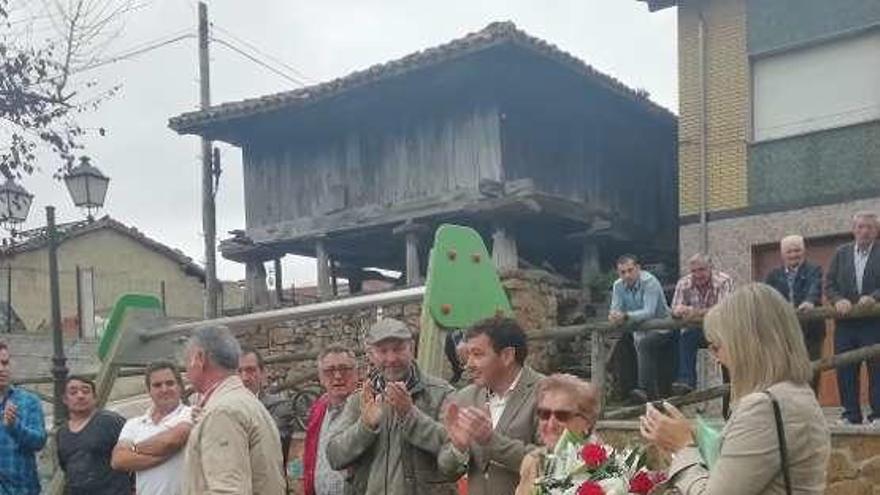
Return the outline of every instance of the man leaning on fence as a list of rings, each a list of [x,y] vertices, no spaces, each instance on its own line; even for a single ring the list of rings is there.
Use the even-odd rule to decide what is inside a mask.
[[[437,454],[447,439],[446,431],[439,421],[440,413],[453,389],[446,381],[424,374],[414,362],[412,333],[404,323],[393,319],[382,319],[369,329],[366,341],[371,362],[375,368],[359,393],[352,394],[341,414],[339,427],[327,446],[327,454],[331,467],[338,470],[351,469],[350,493],[370,495],[452,495],[456,493],[453,481],[442,477],[437,466]]]
[[[612,299],[608,318],[612,324],[619,325],[629,322],[635,322],[669,317],[669,308],[660,283],[654,275],[642,269],[636,256],[627,253],[617,259],[616,266],[619,277],[615,282],[612,289]],[[631,391],[630,398],[635,402],[642,403],[661,396],[662,370],[661,361],[674,354],[674,336],[670,330],[641,330],[632,333],[637,357],[637,387]]]
[[[715,269],[708,255],[697,253],[688,260],[688,273],[677,282],[672,302],[672,315],[676,318],[690,319],[701,318],[717,303],[732,292],[734,288],[733,279],[725,273]],[[675,395],[681,395],[689,393],[695,389],[697,380],[696,367],[698,349],[705,346],[704,330],[699,327],[685,327],[680,330],[678,337],[678,358],[676,379],[672,386],[672,390]]]
[[[806,261],[806,252],[804,238],[798,235],[791,235],[783,238],[780,242],[780,253],[783,264],[769,273],[765,281],[769,285],[778,291],[799,312],[806,311],[822,304],[822,279],[823,275],[821,266]],[[822,347],[825,335],[825,320],[816,320],[807,322],[801,321],[801,328],[810,360],[815,361],[821,358]],[[812,390],[817,391],[820,374],[817,373],[811,382]]]
[[[878,232],[878,216],[872,212],[859,212],[854,215],[852,223],[853,242],[839,246],[830,264],[826,281],[826,296],[840,315],[848,315],[855,306],[865,306],[875,304],[880,298],[880,246],[875,242]],[[837,321],[834,338],[835,352],[837,354],[874,344],[880,343],[880,318],[843,319]],[[838,387],[844,411],[840,421],[845,424],[861,424],[863,419],[859,398],[859,376],[861,363],[854,365],[844,366],[837,369]],[[868,360],[869,399],[872,413],[867,418],[872,425],[880,426],[880,361]]]
[[[2,413],[2,427],[0,427],[0,494],[36,495],[40,493],[40,485],[37,470],[36,453],[42,449],[46,442],[47,435],[40,401],[34,394],[11,385],[11,359],[7,342],[0,341],[0,401],[0,413]]]

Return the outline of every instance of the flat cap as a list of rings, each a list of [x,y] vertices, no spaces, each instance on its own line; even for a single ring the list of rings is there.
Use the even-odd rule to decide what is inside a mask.
[[[390,318],[383,318],[371,326],[366,337],[366,343],[372,345],[387,339],[412,340],[412,333],[406,324],[398,320]]]

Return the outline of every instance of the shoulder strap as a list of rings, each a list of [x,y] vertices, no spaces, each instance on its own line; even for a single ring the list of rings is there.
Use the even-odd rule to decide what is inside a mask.
[[[770,399],[773,407],[780,453],[782,471],[787,495],[792,495],[792,489],[788,459],[787,446],[782,418],[781,409],[777,400],[773,394],[768,390],[763,391]]]

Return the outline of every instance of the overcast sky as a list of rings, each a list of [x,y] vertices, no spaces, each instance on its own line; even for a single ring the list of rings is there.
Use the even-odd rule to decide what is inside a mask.
[[[208,2],[210,19],[215,25],[214,35],[247,49],[252,44],[276,60],[254,53],[278,69],[311,83],[325,81],[478,31],[493,21],[514,21],[520,29],[560,47],[633,88],[646,89],[655,101],[677,112],[676,24],[675,9],[650,14],[644,3],[633,0],[447,0],[440,2],[413,0],[216,0]],[[95,164],[111,177],[105,212],[203,263],[200,206],[200,167],[198,138],[179,136],[167,128],[167,118],[198,107],[197,47],[195,39],[187,39],[88,73],[88,78],[104,85],[121,85],[120,92],[82,120],[87,127],[106,127],[107,136],[88,141]],[[211,45],[212,102],[219,103],[293,89],[298,86],[219,44]],[[145,6],[129,14],[123,33],[106,52],[113,55],[186,30],[196,31],[196,0],[144,0]],[[228,237],[227,231],[244,227],[244,210],[240,151],[236,147],[222,146],[223,173],[217,200],[218,237]],[[23,185],[36,195],[26,228],[44,225],[44,205],[56,204],[60,223],[80,218],[62,185],[51,178],[52,163],[46,163],[43,171],[24,179]],[[288,256],[285,261],[285,285],[293,273],[298,284],[315,281],[313,262]],[[218,257],[220,279],[243,279],[243,266]]]

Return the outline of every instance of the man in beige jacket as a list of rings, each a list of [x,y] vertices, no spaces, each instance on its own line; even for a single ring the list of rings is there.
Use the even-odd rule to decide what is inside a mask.
[[[185,451],[183,495],[231,494],[242,495],[282,495],[286,491],[282,464],[279,432],[269,412],[243,384],[236,372],[239,364],[240,346],[227,328],[220,326],[204,326],[195,331],[186,348],[186,361],[187,377],[199,393],[201,413],[189,437]]]
[[[470,495],[508,495],[513,493],[519,482],[521,464],[524,456],[537,448],[536,384],[543,376],[524,364],[527,353],[525,332],[515,320],[508,318],[491,318],[478,323],[467,332],[467,369],[474,383],[455,394],[445,416],[444,423],[450,440],[442,449],[438,457],[438,466],[445,476],[468,474],[468,490]]]

